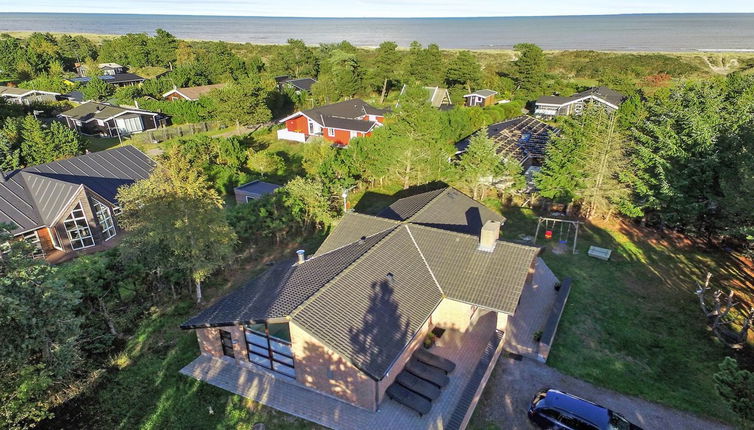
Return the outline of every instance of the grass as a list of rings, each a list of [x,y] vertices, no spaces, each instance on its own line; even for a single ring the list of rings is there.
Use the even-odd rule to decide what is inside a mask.
[[[641,230],[628,224],[587,224],[580,232],[577,255],[551,253],[551,245],[558,239],[559,229],[555,229],[555,238],[549,242],[543,240],[541,231],[538,243],[549,246],[542,258],[559,278],[573,277],[574,283],[548,363],[565,373],[614,390],[729,423],[735,419],[724,402],[716,393],[712,376],[724,356],[734,354],[721,345],[708,331],[695,295],[696,281],[703,280],[707,271],[713,272],[713,280],[725,285],[746,284],[748,278],[740,262],[729,254],[714,250],[703,250],[681,237],[659,237],[654,232]],[[524,235],[534,235],[537,216],[529,209],[510,208],[502,210],[508,220],[505,224],[503,234],[506,239],[515,240]],[[586,253],[590,244],[613,249],[613,257],[608,263],[588,257]],[[738,357],[740,362],[751,359],[749,351]]]
[[[162,310],[152,309],[150,315],[142,321],[128,340],[123,350],[112,359],[110,369],[100,379],[95,388],[58,413],[58,419],[48,424],[48,428],[80,428],[80,423],[86,423],[88,428],[127,429],[250,429],[254,423],[265,423],[268,429],[300,430],[321,428],[311,423],[291,416],[181,374],[179,370],[197,357],[199,349],[195,332],[191,330],[181,330],[178,326],[199,311],[190,300],[184,300]],[[321,235],[313,235],[304,240],[271,250],[250,261],[239,261],[231,271],[208,282],[204,292],[208,301],[221,296],[263,270],[267,261],[293,255],[293,250],[302,247],[312,251],[322,240]]]
[[[87,137],[89,143],[87,149],[92,152],[104,151],[105,150],[110,149],[119,145],[119,141],[117,137],[116,138],[104,137]]]

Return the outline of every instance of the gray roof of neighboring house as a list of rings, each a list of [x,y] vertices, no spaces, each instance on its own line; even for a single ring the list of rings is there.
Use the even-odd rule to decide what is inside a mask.
[[[313,84],[317,82],[314,78],[298,78],[296,79],[286,79],[281,82],[284,84],[290,85],[299,90],[306,91],[310,91]]]
[[[274,184],[258,180],[255,180],[237,187],[233,189],[252,194],[258,195],[262,195],[272,193],[282,185]]]
[[[588,97],[597,97],[615,106],[619,106],[624,102],[627,97],[623,94],[604,86],[595,87],[585,91],[577,93],[571,96],[566,97],[556,96],[543,96],[537,99],[536,103],[541,104],[563,105],[574,101]]]
[[[474,230],[456,225],[470,219],[468,213],[495,220],[505,220],[451,187],[400,200],[391,205],[393,214],[400,213],[401,221],[359,214],[348,214],[339,223],[314,257],[302,263],[282,268],[276,266],[183,324],[184,329],[247,323],[251,321],[287,317],[374,379],[382,379],[444,297],[512,314],[515,310],[523,286],[540,248],[498,241],[493,252],[479,251],[477,235],[457,232]]]
[[[481,96],[486,98],[487,97],[492,96],[497,94],[497,92],[493,90],[487,89],[481,89],[483,90],[478,90],[464,96],[465,97],[476,95]]]
[[[105,151],[97,152],[41,165],[29,167],[4,174],[6,180],[0,183],[0,222],[12,223],[18,227],[12,233],[17,234],[51,224],[81,186],[85,186],[113,204],[117,204],[116,194],[119,187],[148,177],[155,164],[150,158],[132,146],[125,146]]]
[[[356,98],[332,104],[301,111],[310,118],[317,120],[321,116],[343,118],[351,119],[358,118],[365,115],[376,115],[381,116],[386,114],[388,110],[376,108],[372,106],[360,99]]]
[[[376,126],[376,121],[342,118],[324,115],[318,118],[317,118],[323,127],[354,131],[367,132]]]
[[[490,221],[505,222],[505,218],[452,187],[447,187],[401,199],[392,204],[379,213],[379,216],[389,219],[423,225],[451,231],[475,235],[479,234],[484,223]]]
[[[512,157],[522,163],[529,158],[543,158],[550,139],[560,133],[559,129],[530,116],[521,116],[488,126],[488,137],[494,141],[497,153],[504,157]],[[460,152],[465,151],[470,143],[472,135],[456,143],[456,149]]]
[[[106,75],[97,77],[107,83],[116,84],[132,82],[142,82],[146,80],[146,79],[138,75],[131,73],[117,73],[113,75]],[[93,78],[84,76],[82,77],[78,77],[68,78],[67,80],[71,82],[78,83],[87,83]]]
[[[59,93],[44,91],[20,88],[16,87],[0,86],[0,96],[18,97],[26,95],[30,93],[38,93],[55,95],[59,95]]]
[[[61,113],[60,116],[67,117],[84,122],[94,119],[107,120],[113,117],[129,113],[134,113],[142,115],[157,116],[161,114],[139,109],[125,108],[105,103],[88,101]]]

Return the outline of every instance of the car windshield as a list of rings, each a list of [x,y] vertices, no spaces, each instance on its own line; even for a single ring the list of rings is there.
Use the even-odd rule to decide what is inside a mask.
[[[630,425],[628,421],[619,414],[612,412],[611,411],[609,425],[609,430],[630,430]]]

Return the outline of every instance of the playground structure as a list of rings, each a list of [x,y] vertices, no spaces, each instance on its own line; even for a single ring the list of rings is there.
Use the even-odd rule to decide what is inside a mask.
[[[565,245],[569,243],[569,239],[573,233],[573,240],[572,253],[577,254],[576,248],[578,237],[579,227],[582,223],[582,222],[575,220],[545,217],[539,217],[538,222],[533,241],[533,244],[536,244],[539,232],[544,223],[544,238],[548,240],[552,239],[555,233],[556,225],[560,227],[558,235],[558,243]]]

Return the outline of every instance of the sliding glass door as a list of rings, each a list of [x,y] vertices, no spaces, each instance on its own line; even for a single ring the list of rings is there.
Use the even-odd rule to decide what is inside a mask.
[[[287,323],[275,324],[270,324],[262,323],[260,324],[247,324],[245,327],[245,334],[249,361],[256,364],[290,377],[295,378],[295,370],[289,329]]]

